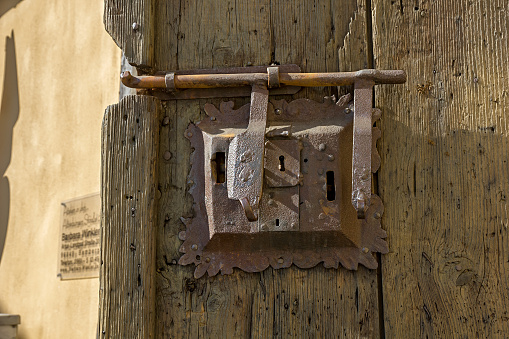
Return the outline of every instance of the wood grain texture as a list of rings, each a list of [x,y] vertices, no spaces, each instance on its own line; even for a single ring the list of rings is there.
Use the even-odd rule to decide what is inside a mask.
[[[171,152],[171,160],[159,160],[159,188],[161,195],[158,205],[156,323],[157,337],[168,338],[225,337],[379,337],[377,282],[376,272],[360,267],[358,271],[324,269],[321,265],[309,270],[293,268],[281,270],[268,269],[261,273],[250,274],[237,270],[232,275],[193,279],[193,266],[182,267],[176,264],[180,256],[178,233],[185,229],[180,217],[192,217],[192,198],[187,192],[190,185],[187,181],[189,170],[190,143],[182,136],[189,123],[204,118],[203,105],[208,102],[218,105],[221,100],[165,101],[160,131],[160,153]],[[156,69],[188,69],[209,67],[259,65],[275,62],[300,64],[303,71],[339,71],[339,51],[358,5],[354,0],[338,2],[297,1],[290,4],[284,1],[257,1],[245,2],[205,1],[198,5],[188,1],[158,4],[156,23],[158,40],[154,47]],[[320,101],[324,95],[335,94],[331,89],[315,88],[297,94]],[[234,99],[236,107],[249,102],[249,98]],[[357,48],[362,39],[350,42],[347,48]],[[343,61],[341,67],[354,67]]]
[[[445,337],[472,338],[507,338],[509,331],[509,253],[507,196],[509,191],[508,114],[509,101],[508,0],[481,1],[471,0],[443,1],[391,1],[373,0],[374,55],[376,68],[407,70],[409,82],[400,86],[381,86],[376,91],[376,105],[382,109],[381,168],[379,176],[380,193],[386,207],[382,223],[387,231],[390,253],[382,257],[383,283],[386,337],[390,338]]]
[[[150,71],[153,66],[153,51],[154,33],[152,0],[105,0],[104,15],[104,22],[106,31],[110,34],[115,42],[122,50],[129,63],[136,66],[145,71]],[[137,24],[134,28],[132,24]]]
[[[103,123],[102,148],[102,260],[100,276],[99,338],[153,338],[155,319],[155,246],[156,210],[156,163],[158,151],[158,127],[159,101],[151,97],[137,96],[126,96],[119,104],[110,106],[106,111]]]

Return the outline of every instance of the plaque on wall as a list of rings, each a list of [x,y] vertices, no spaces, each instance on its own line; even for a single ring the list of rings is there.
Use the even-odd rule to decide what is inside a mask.
[[[58,273],[62,280],[72,279],[95,278],[99,277],[100,259],[100,193],[90,195],[62,202],[61,227],[59,252]]]

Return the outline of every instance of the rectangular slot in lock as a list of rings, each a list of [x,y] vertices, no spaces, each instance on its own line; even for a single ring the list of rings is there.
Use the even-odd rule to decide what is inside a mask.
[[[329,201],[333,201],[335,200],[336,192],[334,178],[334,171],[327,171],[326,174],[326,190],[327,200]]]
[[[226,173],[225,160],[225,152],[218,152],[214,153],[211,159],[211,171],[213,179],[213,181],[217,184],[221,184],[225,182]]]

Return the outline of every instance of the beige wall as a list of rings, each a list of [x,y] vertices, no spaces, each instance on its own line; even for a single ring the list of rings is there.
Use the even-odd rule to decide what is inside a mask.
[[[0,9],[0,79],[8,79],[0,82],[1,103],[0,122],[0,176],[2,176],[0,203],[0,250],[2,245],[2,221],[8,217],[5,245],[0,262],[0,313],[21,314],[19,338],[94,338],[96,334],[99,280],[95,279],[61,281],[57,276],[57,267],[60,224],[60,201],[100,191],[100,135],[102,118],[106,106],[118,101],[118,77],[120,66],[120,51],[106,32],[102,22],[103,0],[22,0],[15,8]],[[16,71],[13,66],[12,39],[6,55],[6,39],[13,31]],[[20,96],[18,108],[16,91]],[[7,0],[1,3],[16,3]]]

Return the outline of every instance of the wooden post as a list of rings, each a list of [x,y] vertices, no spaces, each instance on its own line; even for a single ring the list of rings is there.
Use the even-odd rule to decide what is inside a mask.
[[[155,308],[155,244],[157,175],[156,164],[158,151],[159,101],[153,97],[135,96],[126,96],[119,104],[110,106],[106,111],[103,123],[102,168],[102,257],[100,280],[99,338],[154,338]]]
[[[507,1],[393,1],[373,0],[373,22],[375,67],[405,69],[409,78],[404,86],[378,87],[375,93],[376,105],[382,109],[381,168],[379,173],[380,193],[386,207],[382,224],[387,230],[390,253],[382,257],[385,332],[387,338],[448,337],[505,337],[509,331],[508,296],[509,284],[508,235],[509,149],[507,111],[509,105],[508,36],[509,26]]]

